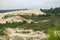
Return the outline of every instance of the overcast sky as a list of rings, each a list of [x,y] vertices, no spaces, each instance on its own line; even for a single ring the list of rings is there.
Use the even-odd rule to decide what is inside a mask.
[[[49,8],[54,7],[52,8],[57,7],[59,7],[60,5],[60,0],[0,0],[0,9],[25,9],[23,8],[34,9],[45,8]]]

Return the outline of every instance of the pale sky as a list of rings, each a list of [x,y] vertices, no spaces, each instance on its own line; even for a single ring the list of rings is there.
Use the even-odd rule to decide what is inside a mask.
[[[36,9],[45,8],[49,8],[54,7],[52,8],[57,7],[59,7],[60,5],[60,0],[0,0],[0,9],[22,9],[26,8],[31,9]]]

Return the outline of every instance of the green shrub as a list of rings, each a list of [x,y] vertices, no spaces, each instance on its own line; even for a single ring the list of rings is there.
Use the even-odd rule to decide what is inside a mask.
[[[0,36],[8,35],[5,33],[5,30],[0,30]]]
[[[47,40],[60,40],[60,34],[59,36],[56,32],[55,34],[53,30],[48,30],[48,33],[49,35]]]

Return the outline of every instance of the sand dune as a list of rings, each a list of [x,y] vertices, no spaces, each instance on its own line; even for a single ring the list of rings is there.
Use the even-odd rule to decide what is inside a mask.
[[[44,15],[42,14],[47,15],[39,10],[24,10],[22,11],[16,11],[4,13],[0,13],[0,23],[6,23],[6,21],[10,22],[14,21],[12,22],[20,22],[18,21],[22,22],[24,20],[28,22],[33,21],[31,20],[27,20],[19,16],[16,16],[10,17],[6,19],[1,19],[6,15],[18,15],[16,14],[23,15],[33,15],[31,14],[40,15]]]

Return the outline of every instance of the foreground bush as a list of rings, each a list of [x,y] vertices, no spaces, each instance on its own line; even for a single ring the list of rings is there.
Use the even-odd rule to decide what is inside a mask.
[[[60,40],[60,36],[57,33],[54,33],[54,31],[53,30],[48,30],[48,34],[50,35],[48,36],[47,40]],[[56,34],[56,35],[55,35]]]

